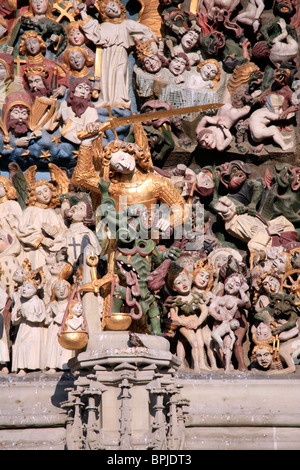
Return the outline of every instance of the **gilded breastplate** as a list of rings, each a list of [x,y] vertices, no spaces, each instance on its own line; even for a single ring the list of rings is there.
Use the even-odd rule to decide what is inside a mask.
[[[116,202],[116,210],[121,211],[127,206],[138,203],[143,204],[149,209],[151,208],[151,205],[156,204],[158,199],[158,194],[157,183],[151,174],[141,174],[137,180],[129,182],[125,182],[121,181],[113,185],[110,189],[110,194]]]

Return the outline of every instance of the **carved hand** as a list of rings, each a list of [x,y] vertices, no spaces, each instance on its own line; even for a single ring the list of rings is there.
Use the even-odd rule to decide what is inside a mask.
[[[41,245],[46,246],[44,247],[49,248],[53,247],[54,243],[50,238],[45,238],[41,241]]]
[[[45,233],[53,238],[58,234],[56,233],[58,233],[56,228],[47,223],[42,223],[41,226],[42,229]]]

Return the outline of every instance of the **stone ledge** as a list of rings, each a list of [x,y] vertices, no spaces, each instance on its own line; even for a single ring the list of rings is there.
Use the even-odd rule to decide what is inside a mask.
[[[189,372],[175,372],[176,383],[181,386],[181,394],[183,398],[190,400],[187,417],[184,450],[245,450],[249,449],[260,450],[300,450],[300,414],[299,403],[300,381],[300,366],[297,365],[296,374],[272,376],[254,373],[241,373],[237,371],[227,374],[221,372],[196,374]],[[58,373],[50,375],[35,372],[22,377],[13,374],[0,376],[0,450],[24,449],[33,450],[63,450],[65,445],[65,425],[66,415],[60,405],[67,397],[67,389],[73,387],[74,376],[70,373]],[[133,440],[138,444],[141,436],[137,434]],[[137,389],[136,400],[140,397]]]

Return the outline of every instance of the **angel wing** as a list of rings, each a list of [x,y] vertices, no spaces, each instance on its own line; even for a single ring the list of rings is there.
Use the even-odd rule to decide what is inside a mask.
[[[9,174],[9,178],[11,182],[15,188],[17,192],[18,197],[17,199],[20,205],[23,210],[27,207],[26,204],[28,195],[29,183],[29,182],[25,175],[17,163],[13,162],[8,165]]]
[[[28,183],[29,187],[36,181],[36,173],[37,167],[38,166],[34,165],[28,168],[24,174],[25,177]]]
[[[143,150],[147,160],[151,163],[151,167],[153,170],[153,164],[148,140],[147,135],[143,127],[142,123],[138,122],[133,124],[133,128],[134,134],[135,143],[140,146]]]
[[[68,192],[69,188],[70,180],[66,173],[60,168],[54,164],[53,163],[49,163],[48,167],[50,174],[51,178],[51,182],[56,186],[59,193],[60,194],[64,194]]]

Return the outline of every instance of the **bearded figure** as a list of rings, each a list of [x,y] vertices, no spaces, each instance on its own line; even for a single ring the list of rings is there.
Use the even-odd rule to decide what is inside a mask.
[[[51,93],[51,86],[47,79],[49,75],[48,71],[44,67],[40,66],[33,66],[25,68],[24,73],[25,83],[24,88],[31,98],[33,103],[34,103],[36,97],[50,97]]]
[[[78,133],[86,129],[90,123],[98,122],[98,114],[92,103],[92,88],[90,80],[84,78],[78,78],[73,81],[70,87],[67,101],[62,102],[59,113],[56,119],[58,120],[62,120],[63,124],[61,128],[61,135],[65,138],[73,143],[79,144],[83,142],[78,137]],[[85,139],[85,145],[88,145],[93,138]]]
[[[7,96],[5,102],[3,106],[2,111],[0,122],[0,127],[4,136],[4,142],[9,143],[12,136],[16,139],[16,145],[17,143],[17,139],[21,137],[26,136],[29,130],[29,124],[31,112],[31,100],[29,95],[25,92],[14,92]]]
[[[28,67],[38,66],[48,71],[47,79],[51,85],[51,94],[53,98],[61,99],[69,86],[69,72],[54,61],[46,58],[44,55],[47,49],[46,45],[41,36],[31,29],[22,35],[18,52],[26,58],[26,63],[21,66],[21,74],[25,86],[26,80],[25,72]]]

